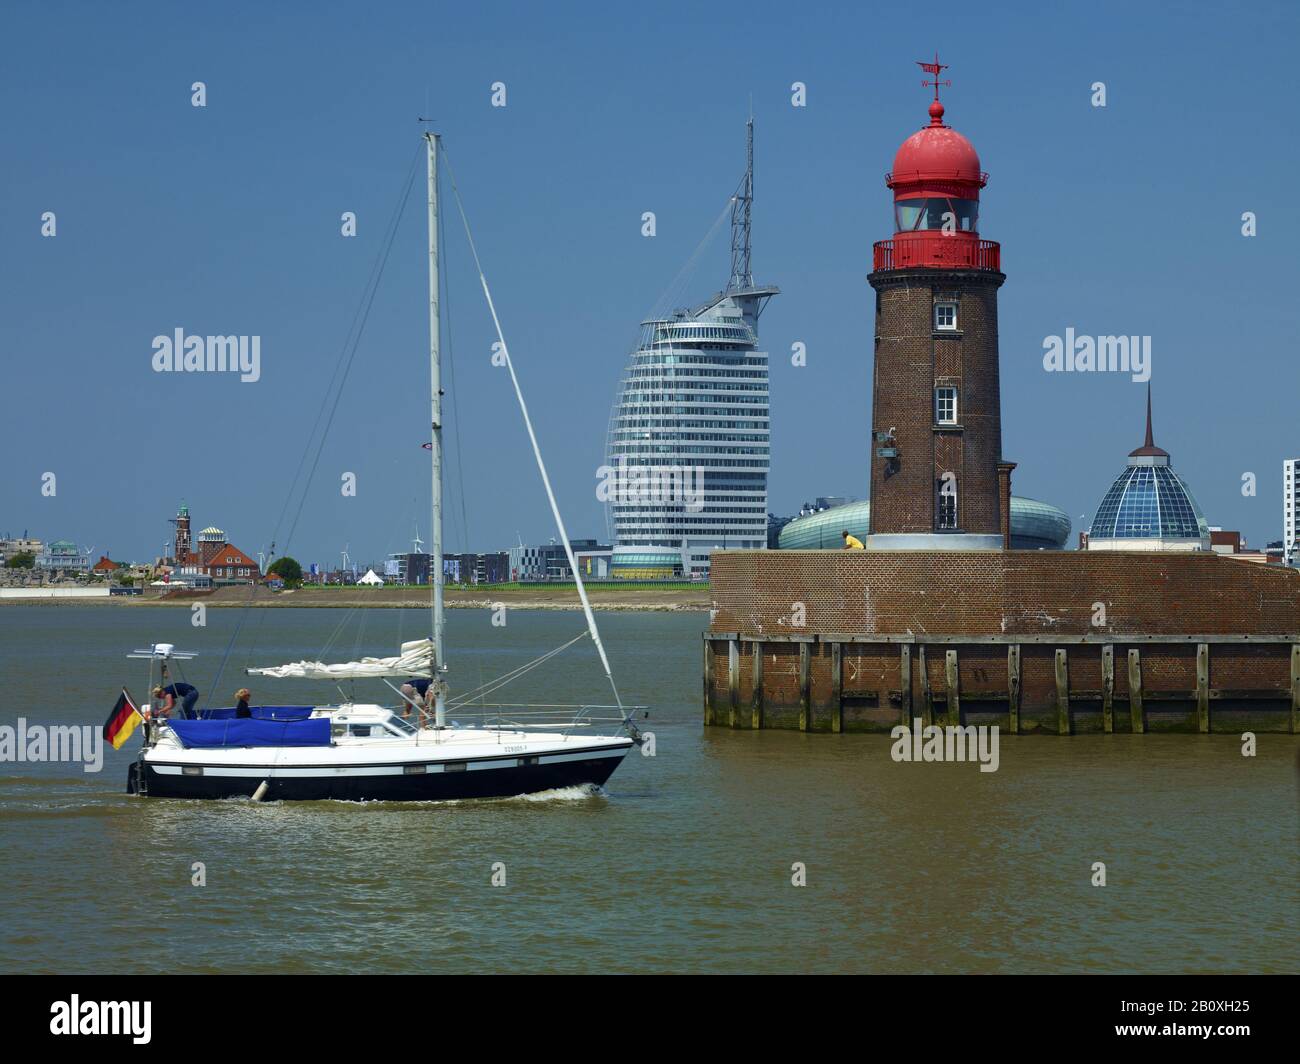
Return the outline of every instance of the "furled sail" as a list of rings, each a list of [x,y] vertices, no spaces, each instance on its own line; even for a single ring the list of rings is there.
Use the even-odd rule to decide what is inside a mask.
[[[366,657],[356,661],[333,664],[305,660],[278,666],[246,669],[247,674],[277,678],[332,679],[373,678],[396,676],[432,676],[434,663],[433,640],[426,638],[402,643],[399,656],[384,658]]]

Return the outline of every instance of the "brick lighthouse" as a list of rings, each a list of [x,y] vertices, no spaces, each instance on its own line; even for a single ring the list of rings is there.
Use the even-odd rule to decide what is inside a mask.
[[[895,236],[876,245],[870,282],[877,295],[868,549],[715,550],[710,557],[711,621],[704,635],[703,718],[706,725],[840,732],[992,725],[1014,734],[1277,732],[1300,734],[1300,570],[1225,559],[1200,543],[1201,513],[1154,443],[1136,449],[1099,508],[1093,535],[1111,540],[1108,550],[1010,549],[1010,464],[1001,458],[997,295],[1002,282],[999,246],[979,236],[979,202],[988,178],[970,141],[944,124],[939,57],[924,67],[935,90],[928,124],[901,144],[886,183],[894,193]]]
[[[1002,461],[997,309],[997,293],[1006,276],[1000,271],[1000,246],[979,236],[980,192],[989,179],[970,140],[944,123],[945,109],[939,98],[943,65],[936,61],[919,64],[932,78],[922,84],[934,87],[929,124],[907,138],[898,150],[886,184],[894,193],[895,236],[874,245],[873,270],[868,279],[876,293],[869,549],[996,549],[1009,544],[1010,474],[1015,465]]]

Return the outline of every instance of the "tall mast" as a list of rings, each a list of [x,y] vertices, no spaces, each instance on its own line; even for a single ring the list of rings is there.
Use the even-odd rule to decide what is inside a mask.
[[[747,169],[739,190],[733,201],[732,218],[732,256],[731,275],[728,285],[728,291],[742,291],[753,287],[751,264],[751,219],[753,195],[753,117],[751,113],[747,123]]]
[[[430,560],[432,571],[432,635],[434,650],[435,723],[440,729],[444,724],[445,712],[443,687],[440,674],[445,671],[443,641],[444,619],[444,596],[442,504],[442,394],[440,383],[439,289],[437,195],[437,163],[439,136],[426,131],[427,157],[430,330],[431,432],[431,527]]]

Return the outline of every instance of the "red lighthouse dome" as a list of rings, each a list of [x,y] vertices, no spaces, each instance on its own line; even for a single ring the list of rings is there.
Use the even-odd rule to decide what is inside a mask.
[[[944,107],[937,99],[930,106],[931,123],[906,139],[897,151],[886,185],[895,190],[896,199],[908,196],[934,195],[954,195],[978,199],[979,189],[987,183],[988,174],[982,173],[978,153],[968,138],[943,123]]]
[[[930,123],[907,138],[899,148],[885,183],[894,193],[895,237],[875,245],[874,270],[924,266],[965,269],[1000,269],[1000,256],[997,244],[979,239],[980,190],[987,184],[988,174],[982,171],[979,155],[970,140],[944,123],[945,108],[938,98],[939,85],[951,84],[938,78],[944,68],[936,56],[934,63],[919,64],[935,78],[922,84],[934,86],[935,96],[929,107]]]

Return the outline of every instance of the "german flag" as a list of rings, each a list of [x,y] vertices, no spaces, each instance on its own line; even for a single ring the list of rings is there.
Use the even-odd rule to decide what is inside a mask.
[[[103,731],[104,738],[116,749],[120,749],[143,719],[138,709],[132,702],[124,687],[104,726]]]

